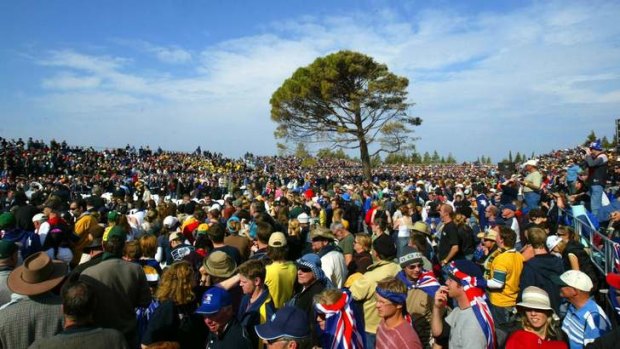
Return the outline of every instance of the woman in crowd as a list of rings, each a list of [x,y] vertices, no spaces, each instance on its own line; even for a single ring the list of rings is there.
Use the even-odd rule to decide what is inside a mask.
[[[193,267],[188,263],[183,261],[174,263],[164,271],[161,281],[155,295],[160,304],[154,312],[150,319],[142,340],[142,347],[159,342],[178,342],[181,348],[195,348],[204,346],[207,331],[201,316],[194,314],[198,305],[197,298],[193,291],[194,279]]]
[[[531,349],[535,348],[558,349],[567,349],[568,347],[566,343],[562,341],[561,334],[557,318],[553,312],[547,292],[535,286],[530,286],[524,289],[521,302],[517,304],[519,312],[522,317],[521,324],[522,328],[512,333],[506,343],[506,349]]]
[[[579,242],[579,237],[571,227],[565,226],[559,226],[557,230],[557,235],[563,240],[557,247],[562,256],[565,270],[579,270],[587,274],[594,284],[594,290],[598,289],[597,288],[599,278],[594,265],[589,254],[581,242]]]
[[[364,233],[357,233],[355,237],[353,248],[354,250],[352,262],[348,266],[348,277],[345,283],[345,287],[349,287],[356,279],[360,277],[366,272],[368,267],[373,263],[372,255],[370,253],[372,241],[369,235]]]

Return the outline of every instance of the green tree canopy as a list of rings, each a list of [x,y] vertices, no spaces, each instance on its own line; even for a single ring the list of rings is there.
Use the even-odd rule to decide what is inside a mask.
[[[275,137],[295,141],[327,143],[334,147],[349,149],[359,149],[366,178],[370,178],[371,159],[383,152],[391,153],[401,151],[411,145],[413,127],[421,124],[421,119],[406,114],[410,105],[407,101],[407,93],[408,79],[396,75],[390,72],[386,65],[375,62],[373,58],[360,53],[349,51],[340,51],[317,59],[308,66],[299,68],[271,96],[271,119],[277,123]],[[379,146],[371,155],[369,147],[372,143]]]

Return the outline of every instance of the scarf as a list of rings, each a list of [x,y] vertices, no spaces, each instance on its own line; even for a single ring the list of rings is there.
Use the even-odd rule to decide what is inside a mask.
[[[486,295],[484,290],[486,287],[486,280],[471,276],[459,270],[454,262],[449,263],[451,264],[445,266],[445,271],[449,274],[454,276],[459,279],[463,287],[468,300],[477,320],[480,325],[487,340],[487,349],[495,349],[497,344],[496,342],[495,325],[488,305],[486,301]]]
[[[342,295],[336,303],[330,305],[320,304],[316,304],[315,308],[318,313],[325,314],[325,329],[323,339],[323,348],[344,349],[363,349],[365,341],[363,324],[357,319],[352,307],[352,298],[348,291],[343,291]]]
[[[416,289],[420,289],[426,293],[433,299],[435,295],[440,286],[440,285],[433,272],[434,271],[422,270],[422,271],[418,279],[414,282],[410,281],[407,277],[404,270],[402,270],[395,276],[405,284],[408,290]]]

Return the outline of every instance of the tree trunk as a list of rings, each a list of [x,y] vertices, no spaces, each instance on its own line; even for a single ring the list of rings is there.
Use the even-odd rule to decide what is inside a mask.
[[[371,175],[371,161],[368,148],[368,144],[363,136],[360,140],[360,158],[362,163],[364,178],[370,181],[372,180]]]

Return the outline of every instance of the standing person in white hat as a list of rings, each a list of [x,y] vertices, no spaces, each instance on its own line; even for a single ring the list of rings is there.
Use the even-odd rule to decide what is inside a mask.
[[[527,173],[526,177],[521,181],[521,185],[523,185],[524,200],[527,206],[528,211],[535,208],[539,207],[541,195],[540,196],[540,191],[542,183],[542,176],[538,169],[538,162],[534,159],[530,159],[525,164],[525,169]]]

